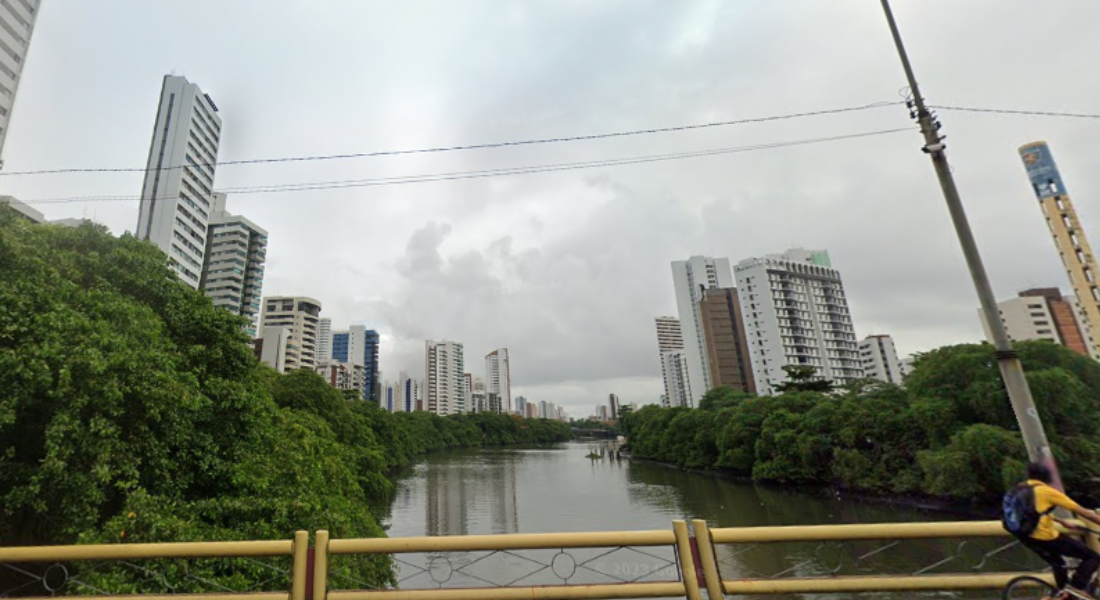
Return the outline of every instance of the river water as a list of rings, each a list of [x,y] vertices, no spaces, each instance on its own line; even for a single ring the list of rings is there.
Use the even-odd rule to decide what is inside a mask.
[[[588,458],[591,452],[602,453],[601,443],[581,441],[541,448],[457,451],[428,456],[398,478],[396,499],[384,523],[390,537],[670,529],[672,519],[706,519],[712,527],[734,527],[951,520],[960,520],[959,516],[854,500],[815,489],[803,491],[742,483],[639,461],[616,460],[607,452],[600,458]],[[956,541],[927,541],[730,545],[717,546],[723,578],[800,577],[840,574],[902,574],[1016,570],[1039,565],[1021,548],[1002,549],[1002,539],[960,544]],[[486,552],[397,556],[401,589],[503,585],[539,585],[636,581],[659,581],[677,578],[672,548],[607,549],[529,551],[491,554]],[[905,598],[958,597],[1000,597],[996,593],[909,594]]]

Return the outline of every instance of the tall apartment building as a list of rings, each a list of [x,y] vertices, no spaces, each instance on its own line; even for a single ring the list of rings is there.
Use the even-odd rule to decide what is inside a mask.
[[[394,404],[393,412],[413,412],[420,409],[418,407],[418,402],[420,398],[421,382],[410,377],[407,372],[401,371],[398,378],[397,385],[396,398]]]
[[[515,402],[514,411],[521,416],[526,416],[527,401],[524,396],[516,396]]]
[[[365,389],[366,380],[364,368],[361,364],[342,362],[328,362],[314,366],[315,371],[324,377],[332,387],[343,390],[355,390],[361,398]]]
[[[664,394],[662,398],[662,406],[670,406],[669,398],[671,397],[668,373],[665,367],[665,353],[670,351],[683,352],[683,342],[680,322],[677,317],[655,317],[658,345],[658,355],[661,366]],[[678,382],[674,384],[681,388],[687,388],[687,382]]]
[[[686,353],[682,350],[671,350],[662,353],[662,371],[667,374],[667,386],[666,393],[662,398],[662,405],[666,407],[693,407],[693,397],[689,375],[689,365]]]
[[[772,395],[775,385],[787,381],[783,366],[813,366],[819,376],[841,385],[855,381],[862,377],[857,341],[839,270],[833,269],[827,252],[793,249],[783,253],[740,261],[735,268],[737,287],[746,328],[755,384],[759,395]]]
[[[1049,148],[1045,142],[1037,142],[1023,146],[1019,150],[1035,195],[1038,200],[1063,265],[1084,315],[1082,331],[1087,339],[1086,346],[1095,347],[1100,341],[1100,286],[1096,276],[1100,270],[1067,190],[1062,180]]]
[[[710,382],[710,370],[705,345],[703,320],[699,308],[699,302],[702,298],[704,290],[711,288],[733,288],[734,284],[728,259],[694,256],[685,261],[676,261],[672,263],[672,271],[683,344],[683,350],[686,356],[688,367],[689,406],[694,406],[712,386]]]
[[[467,412],[467,401],[465,380],[463,347],[462,343],[427,340],[426,345],[426,374],[424,398],[427,410],[443,416]]]
[[[486,369],[485,392],[491,400],[494,394],[497,399],[493,402],[497,412],[512,412],[512,399],[510,385],[510,364],[508,348],[501,348],[491,352],[485,357]]]
[[[348,330],[331,332],[331,348],[329,360],[336,362],[349,362],[363,365],[366,380],[363,399],[377,402],[381,402],[381,386],[379,366],[379,354],[380,336],[376,331],[367,329],[362,325],[351,325]]]
[[[322,364],[331,361],[332,357],[332,323],[330,318],[321,318],[319,323],[318,340],[318,344],[316,360],[318,364]]]
[[[256,319],[259,314],[267,246],[267,231],[246,218],[229,213],[226,209],[226,197],[224,193],[214,192],[211,197],[205,254],[201,282],[201,287],[212,300],[213,304],[248,319],[247,332],[254,338],[256,330]]]
[[[184,282],[194,288],[199,289],[207,240],[207,230],[211,212],[215,170],[221,134],[221,121],[215,104],[200,88],[183,77],[166,76],[163,81],[160,101],[147,164],[135,237],[153,242],[168,256],[170,264]]]
[[[609,396],[609,401],[608,405],[610,417],[611,419],[616,420],[618,419],[620,410],[620,403],[619,398],[617,394],[611,393]]]
[[[261,327],[264,331],[264,347],[267,352],[267,328],[274,327],[286,328],[288,332],[285,347],[284,363],[279,365],[264,361],[282,372],[295,370],[301,368],[313,369],[316,365],[316,357],[317,339],[321,308],[321,303],[313,298],[305,297],[272,296],[264,298],[261,319]]]
[[[1,158],[20,83],[40,5],[40,0],[4,0],[0,5],[0,156]],[[3,163],[0,159],[0,169]]]
[[[726,386],[748,393],[756,392],[744,323],[736,288],[710,288],[704,290],[699,305],[711,387]]]
[[[863,377],[876,379],[897,385],[902,385],[905,374],[898,356],[893,338],[889,335],[872,335],[859,342],[859,352],[863,373]]]
[[[1075,299],[1064,297],[1057,288],[1037,288],[1020,292],[1018,297],[998,303],[999,314],[1011,340],[1017,341],[1034,340],[1046,340],[1063,345],[1083,355],[1098,358],[1097,349],[1087,334],[1085,313]],[[983,311],[979,309],[982,324],[988,341],[993,338]]]

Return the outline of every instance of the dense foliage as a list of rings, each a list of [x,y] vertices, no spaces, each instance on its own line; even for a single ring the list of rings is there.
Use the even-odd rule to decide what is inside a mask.
[[[981,504],[996,501],[1007,485],[1021,478],[1027,455],[991,349],[986,343],[944,347],[920,356],[904,388],[875,381],[863,381],[830,394],[796,389],[773,397],[756,397],[719,387],[702,398],[699,409],[646,407],[623,419],[632,454],[689,468],[721,470],[756,480],[796,484],[830,484],[874,494],[932,496]],[[1028,379],[1069,493],[1100,501],[1100,363],[1048,342],[1023,342],[1018,346]]]
[[[359,401],[350,401],[309,370],[280,375],[256,362],[239,318],[213,307],[209,299],[179,282],[156,247],[129,236],[115,238],[91,224],[77,228],[29,224],[0,206],[0,545],[290,538],[295,530],[328,529],[336,538],[384,536],[372,510],[388,503],[394,488],[387,474],[420,454],[446,448],[559,441],[570,437],[566,424],[484,413],[443,418],[427,413],[391,414]],[[354,578],[378,584],[393,583],[389,559],[359,562]],[[129,581],[123,573],[99,573],[99,583],[125,592]],[[222,571],[212,562],[202,574],[209,580],[240,579],[248,573]]]

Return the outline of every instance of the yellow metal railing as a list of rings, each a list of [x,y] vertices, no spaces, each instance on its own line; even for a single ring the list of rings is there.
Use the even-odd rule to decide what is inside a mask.
[[[0,547],[0,564],[53,562],[108,561],[155,559],[219,558],[287,556],[292,558],[291,591],[247,592],[251,600],[304,600],[309,546],[308,531],[298,531],[292,540],[209,542],[106,544],[62,546]],[[171,594],[172,600],[239,600],[241,593],[211,593],[207,594]],[[97,600],[143,600],[164,597],[131,594],[118,596],[96,595]]]
[[[723,577],[718,559],[720,547],[755,544],[881,540],[911,540],[1008,537],[998,522],[895,523],[780,527],[710,528],[703,519],[692,521],[693,537],[685,521],[676,520],[670,529],[643,531],[450,536],[401,538],[331,539],[327,531],[317,531],[312,550],[305,530],[296,533],[293,540],[225,542],[22,547],[0,548],[0,564],[95,561],[283,556],[291,558],[289,590],[233,593],[95,596],[107,600],[147,600],[169,598],[176,600],[240,600],[242,596],[257,600],[437,600],[583,599],[673,597],[701,600],[703,588],[713,600],[729,595],[987,589],[998,589],[1023,572],[920,575],[835,575],[829,576],[754,578]],[[506,552],[516,550],[556,550],[665,547],[673,554],[666,562],[676,575],[666,581],[577,584],[570,574],[561,585],[506,585],[498,587],[411,589],[338,589],[333,586],[334,557],[362,557],[459,552]],[[574,573],[578,564],[572,556]]]
[[[790,578],[722,579],[712,549],[704,563],[706,587],[711,598],[722,598],[724,595],[802,594],[817,593],[998,589],[1003,588],[1012,579],[1025,573],[1020,572],[890,576],[841,576]],[[972,522],[892,523],[842,525],[733,528],[709,529],[704,521],[696,520],[693,524],[701,547],[712,545],[762,543],[877,540],[916,540],[962,538],[1009,538],[999,521]]]

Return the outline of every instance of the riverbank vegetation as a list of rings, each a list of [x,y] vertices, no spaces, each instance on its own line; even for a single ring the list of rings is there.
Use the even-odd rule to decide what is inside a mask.
[[[335,538],[384,536],[374,514],[390,501],[394,486],[387,475],[423,453],[450,448],[561,441],[571,437],[567,424],[492,414],[439,417],[428,413],[391,414],[363,401],[350,401],[309,370],[280,374],[257,363],[239,317],[213,307],[209,299],[179,282],[156,247],[127,235],[117,239],[95,226],[32,225],[0,206],[0,413],[0,545],[271,539],[289,539],[295,530],[328,529]],[[389,558],[358,562],[352,577],[373,584],[393,583]],[[247,586],[247,573],[210,566],[193,570],[188,580],[233,578],[235,589]],[[106,589],[124,589],[140,573],[109,572],[97,576]]]
[[[796,384],[774,397],[755,397],[723,387],[710,391],[695,409],[647,406],[622,419],[632,455],[685,468],[720,471],[755,480],[797,485],[832,485],[874,495],[895,496],[927,496],[979,506],[995,503],[1007,487],[1022,478],[1026,453],[990,344],[967,344],[943,347],[919,356],[904,388],[869,380],[827,393]],[[1017,344],[1037,406],[1070,494],[1100,502],[1100,363],[1050,342],[1025,342]]]

